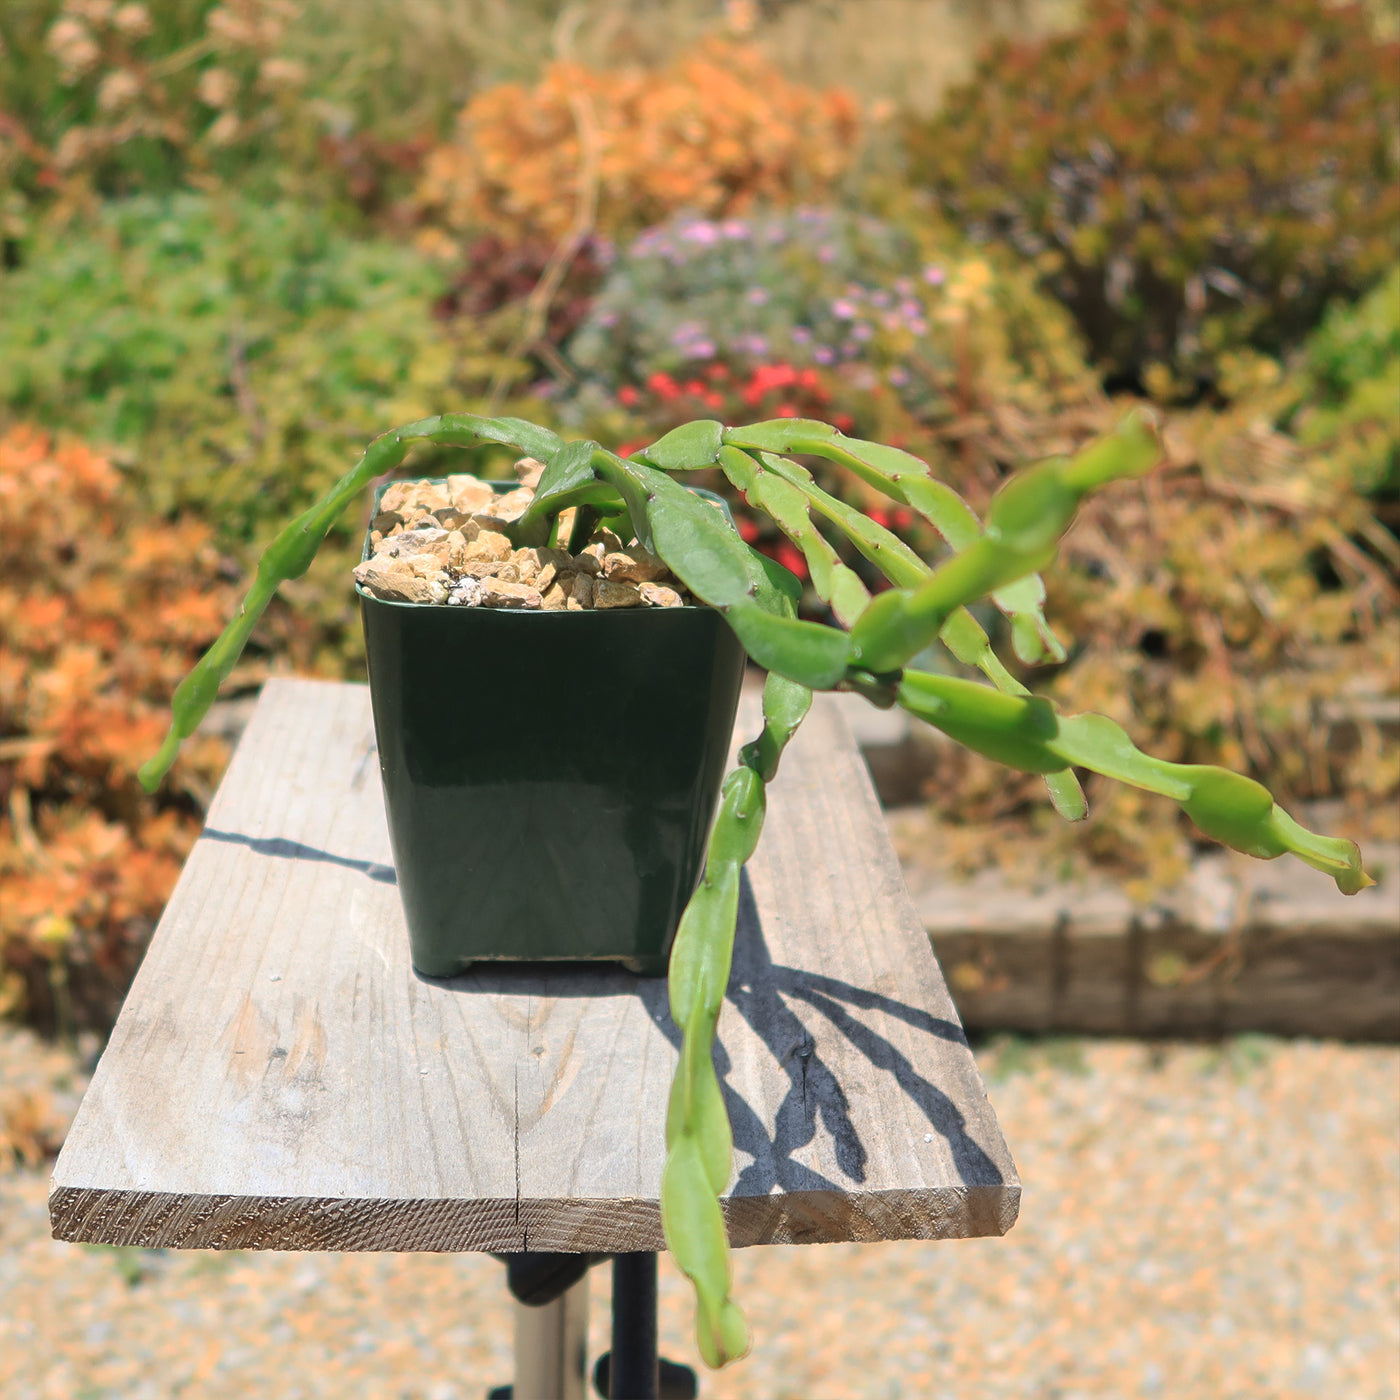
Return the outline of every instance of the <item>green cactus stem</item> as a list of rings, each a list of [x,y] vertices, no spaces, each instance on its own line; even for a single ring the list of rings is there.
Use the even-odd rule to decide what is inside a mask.
[[[1142,753],[1119,724],[1097,713],[1063,716],[1050,701],[1041,697],[1004,695],[976,682],[906,670],[898,687],[898,705],[968,747],[1012,768],[1043,774],[1073,765],[1176,800],[1204,835],[1258,858],[1272,859],[1288,851],[1333,878],[1342,894],[1354,894],[1375,882],[1364,871],[1355,841],[1324,837],[1306,830],[1277,805],[1266,788],[1249,778],[1212,765],[1178,764]]]
[[[511,445],[538,457],[551,458],[564,446],[555,434],[522,420],[458,414],[422,420],[384,434],[371,443],[360,461],[320,499],[283,529],[261,555],[252,584],[235,616],[175,691],[172,701],[172,721],[159,751],[138,770],[138,778],[145,791],[154,792],[175,761],[182,742],[192,734],[212,704],[220,686],[237,663],[256,624],[282,582],[302,576],[337,519],[369,483],[398,466],[413,443],[423,441],[449,445],[474,445],[481,440]]]
[[[717,1368],[745,1354],[749,1344],[747,1324],[730,1294],[727,1235],[718,1198],[728,1184],[732,1170],[732,1135],[713,1061],[715,1033],[731,968],[742,868],[757,846],[766,808],[766,785],[776,773],[781,754],[811,704],[810,690],[771,674],[764,688],[764,728],[758,739],[741,750],[740,765],[727,776],[710,836],[704,875],[682,918],[671,953],[669,992],[672,1016],[682,1033],[682,1047],[670,1095],[666,1127],[667,1156],[662,1176],[661,1207],[666,1243],[681,1270],[692,1280],[697,1296],[697,1342],[704,1361]]]

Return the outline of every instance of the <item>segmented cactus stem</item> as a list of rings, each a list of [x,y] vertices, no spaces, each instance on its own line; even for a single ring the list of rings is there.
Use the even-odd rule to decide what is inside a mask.
[[[728,1184],[732,1169],[732,1134],[713,1060],[713,1044],[731,968],[742,868],[756,848],[766,809],[766,784],[775,775],[781,754],[811,703],[811,691],[771,674],[764,690],[764,727],[760,737],[741,752],[740,765],[726,777],[708,846],[705,874],[682,917],[671,954],[669,985],[671,1013],[682,1034],[682,1047],[670,1095],[666,1128],[667,1155],[661,1185],[662,1222],[668,1248],[695,1288],[697,1342],[705,1363],[718,1368],[743,1355],[749,1346],[747,1325],[730,1292],[728,1241],[719,1197]]]

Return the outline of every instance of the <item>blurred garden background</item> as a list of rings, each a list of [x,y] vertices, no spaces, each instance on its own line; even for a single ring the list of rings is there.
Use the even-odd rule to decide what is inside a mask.
[[[216,1321],[163,1381],[108,1336],[94,1287],[146,1299],[171,1279],[170,1317],[204,1288],[301,1290],[291,1318],[381,1295],[347,1265],[243,1262],[231,1273],[139,1257],[100,1258],[41,1241],[40,1181],[91,1055],[115,1014],[231,750],[237,709],[190,744],[160,796],[144,796],[134,772],[160,741],[170,691],[231,609],[257,549],[387,427],[442,411],[510,412],[626,451],[685,419],[811,416],[910,449],[979,506],[1016,465],[1081,446],[1144,401],[1159,414],[1167,461],[1149,480],[1111,488],[1083,512],[1046,582],[1064,659],[1018,672],[1031,688],[1111,715],[1163,757],[1236,766],[1367,851],[1393,849],[1400,832],[1400,3],[1316,0],[478,0],[0,0],[0,1039],[0,1167],[13,1166],[0,1232],[0,1295],[25,1280],[83,1294],[87,1331],[18,1310],[0,1332],[0,1391],[24,1396],[230,1394],[257,1383],[251,1352],[205,1350]],[[1006,1130],[1034,1203],[1035,1167],[1093,1232],[1066,1164],[1089,1152],[1116,1169],[1090,1103],[1116,1102],[1121,1124],[1167,1100],[1184,1114],[1183,1164],[1203,1141],[1221,1182],[1289,1160],[1288,1133],[1321,1133],[1336,1153],[1300,1164],[1307,1189],[1249,1267],[1276,1280],[1325,1237],[1337,1290],[1284,1289],[1266,1326],[1249,1307],[1251,1277],[1185,1247],[1165,1330],[1109,1342],[1113,1288],[1071,1316],[1018,1277],[1012,1247],[1040,1252],[1029,1276],[1054,1283],[1075,1236],[975,1246],[1011,1293],[985,1296],[987,1352],[949,1346],[906,1365],[843,1354],[803,1381],[708,1381],[710,1395],[1400,1395],[1400,1065],[1394,1049],[1252,1039],[1166,1049],[989,1037],[979,1053],[1011,1088]],[[900,852],[924,879],[1105,881],[1141,908],[1191,876],[1194,830],[1156,798],[1092,783],[1088,822],[1063,827],[1028,780],[936,746],[911,770]],[[362,643],[346,585],[366,516],[350,511],[317,562],[270,610],[228,693],[248,696],[272,672],[362,678]],[[493,1377],[400,1381],[390,1337],[380,1370],[341,1374],[339,1394],[475,1396]],[[884,1282],[897,1313],[926,1260],[899,1246]],[[1084,1267],[1154,1290],[1117,1244]],[[794,568],[802,561],[741,515],[741,530]],[[1326,1082],[1365,1086],[1364,1099],[1326,1109]],[[1150,971],[1164,987],[1196,974],[1168,958]],[[480,1307],[506,1316],[501,1290],[482,1281]],[[1339,1158],[1353,1169],[1344,1186],[1315,1184]],[[510,460],[481,453],[476,469],[508,475]],[[1077,1126],[1035,1107],[1064,1099]]]

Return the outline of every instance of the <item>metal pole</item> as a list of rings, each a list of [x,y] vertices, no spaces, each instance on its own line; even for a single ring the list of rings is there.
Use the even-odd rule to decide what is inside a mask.
[[[659,1370],[657,1344],[657,1255],[652,1252],[615,1254],[613,1264],[612,1332],[609,1387],[611,1400],[658,1400]]]
[[[528,1306],[516,1300],[514,1307],[515,1368],[512,1395],[518,1400],[587,1400],[587,1347],[589,1280],[586,1271],[579,1280],[553,1301],[541,1306]]]

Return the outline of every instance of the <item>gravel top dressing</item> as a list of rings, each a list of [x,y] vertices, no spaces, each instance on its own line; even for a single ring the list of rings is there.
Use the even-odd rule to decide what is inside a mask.
[[[991,1042],[977,1056],[1025,1185],[1020,1222],[1005,1240],[754,1248],[735,1253],[737,1281],[761,1345],[746,1361],[701,1379],[703,1400],[1130,1400],[1131,1396],[1181,1400],[1394,1400],[1400,1393],[1400,1049],[1244,1037],[1216,1046],[1081,1040]],[[511,1323],[502,1266],[486,1256],[167,1253],[68,1246],[48,1239],[46,1167],[20,1165],[0,1174],[0,1394],[8,1400],[167,1396],[474,1400],[511,1377]],[[0,1142],[60,1136],[79,1084],[70,1060],[0,1026]],[[662,1256],[660,1332],[663,1355],[695,1364],[690,1289]],[[607,1349],[609,1270],[593,1271],[590,1357]]]
[[[371,524],[370,554],[353,572],[358,585],[384,601],[552,611],[683,606],[691,600],[664,563],[633,541],[626,543],[606,528],[596,529],[576,553],[564,548],[514,548],[502,528],[520,518],[532,502],[543,466],[529,457],[515,464],[522,485],[500,494],[486,482],[467,474],[451,476],[440,482],[429,480],[395,482],[385,490]],[[559,539],[568,542],[575,511],[561,513]]]

